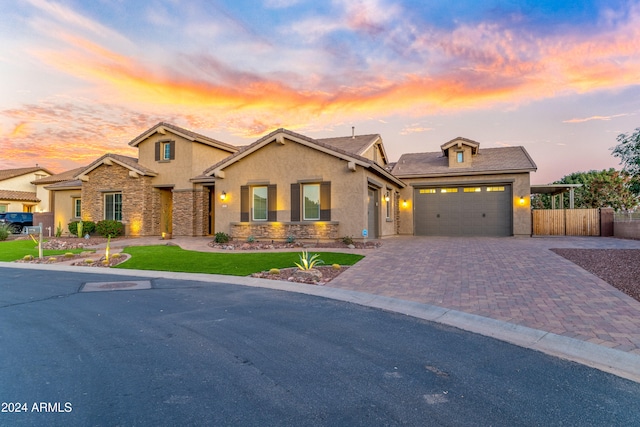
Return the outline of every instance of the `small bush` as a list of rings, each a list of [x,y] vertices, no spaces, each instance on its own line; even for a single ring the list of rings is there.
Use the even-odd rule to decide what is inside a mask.
[[[49,257],[47,260],[47,262],[51,262],[52,263],[57,262],[57,258],[55,257]]]
[[[32,255],[27,255],[23,257],[23,260],[27,261],[31,261],[35,259],[34,258]]]
[[[269,274],[275,275],[280,274],[280,270],[277,268],[273,268],[269,270]]]
[[[84,262],[87,264],[93,264],[95,261],[92,259],[87,258]]]
[[[124,234],[124,226],[121,222],[113,220],[104,220],[98,222],[95,226],[96,232],[100,235],[106,237],[115,237],[120,236]]]
[[[254,236],[249,236],[246,241],[246,242],[251,243],[255,242],[255,240]]]
[[[290,244],[294,243],[296,239],[294,238],[296,237],[291,235],[287,237],[286,242],[286,243]]]
[[[116,253],[112,255],[111,254],[111,258],[116,259],[122,257],[122,254],[120,253]]]
[[[354,241],[352,237],[350,236],[345,236],[341,238],[341,241],[346,245],[353,245],[354,243]]]
[[[67,258],[73,258],[75,256],[74,253],[68,252],[64,254],[64,257]]]
[[[88,233],[89,234],[93,234],[96,230],[96,223],[92,221],[82,221],[83,223],[82,229],[83,235]],[[68,224],[68,229],[71,235],[78,236],[78,225],[79,221],[73,221]]]
[[[223,232],[218,232],[216,233],[215,234],[214,241],[217,243],[228,243],[230,240],[230,235],[227,234]]]
[[[340,270],[341,268],[342,267],[338,264],[332,264],[332,268],[336,270]]]
[[[11,231],[8,224],[1,224],[0,227],[0,241],[3,241],[7,239],[11,233]]]

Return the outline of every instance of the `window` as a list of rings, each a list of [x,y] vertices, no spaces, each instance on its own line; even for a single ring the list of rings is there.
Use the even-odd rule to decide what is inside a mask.
[[[487,187],[487,192],[501,192],[505,191],[505,187],[503,186],[494,186],[492,187]]]
[[[240,222],[259,221],[277,221],[277,210],[276,203],[277,199],[276,184],[270,184],[268,185],[260,185],[252,186],[246,185],[240,187]]]
[[[252,220],[257,221],[266,221],[268,218],[268,191],[267,186],[260,186],[256,187],[252,187]]]
[[[464,161],[464,153],[461,151],[457,151],[456,154],[457,163],[463,163]]]
[[[421,194],[434,194],[436,193],[436,189],[432,188],[430,189],[420,189],[419,192]]]
[[[440,191],[442,193],[456,193],[458,192],[458,188],[441,188]]]
[[[81,199],[79,198],[73,198],[73,207],[74,217],[77,218],[81,218]]]
[[[465,187],[464,190],[465,193],[474,192],[481,192],[481,187]]]
[[[303,220],[320,220],[320,184],[302,184],[303,204]]]
[[[7,212],[8,206],[7,204],[0,204],[0,213],[4,213]]]
[[[175,141],[160,141],[155,143],[155,160],[163,162],[173,160],[175,159]]]
[[[297,183],[291,184],[291,222],[304,221],[331,221],[331,182],[302,183]]]
[[[104,195],[104,220],[111,220],[122,221],[122,193],[108,193]]]

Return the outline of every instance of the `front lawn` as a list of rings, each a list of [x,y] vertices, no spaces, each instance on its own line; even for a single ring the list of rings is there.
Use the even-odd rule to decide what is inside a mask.
[[[38,249],[37,244],[33,242],[30,238],[29,240],[20,240],[4,241],[0,242],[0,261],[10,262],[22,259],[27,255],[31,255],[36,259],[38,256]],[[83,252],[83,249],[70,249],[66,250],[43,250],[44,256],[60,255],[68,252],[77,253]]]
[[[299,262],[299,252],[224,253],[197,252],[184,250],[177,246],[133,246],[126,248],[123,252],[132,255],[131,259],[114,267],[115,268],[166,271],[216,274],[244,276],[274,268],[282,268],[295,267],[295,262]],[[344,265],[352,265],[362,259],[363,255],[327,252],[318,252],[325,265],[337,264]]]

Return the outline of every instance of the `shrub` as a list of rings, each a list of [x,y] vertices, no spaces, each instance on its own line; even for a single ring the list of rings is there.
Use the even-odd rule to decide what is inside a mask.
[[[60,237],[61,237],[63,231],[62,226],[60,221],[56,229],[55,233],[55,237],[59,238]]]
[[[96,232],[100,235],[106,237],[116,237],[124,234],[124,226],[121,222],[113,220],[104,220],[98,222],[95,226]]]
[[[10,226],[7,224],[0,224],[0,241],[3,241],[7,239],[11,233]]]
[[[342,267],[338,264],[334,264],[336,263],[332,264],[332,268],[336,270],[340,270],[341,268]]]
[[[27,261],[31,261],[35,259],[34,258],[33,255],[27,255],[23,257],[23,260]]]
[[[67,258],[73,258],[75,256],[74,253],[70,252],[68,252],[64,254],[64,257]]]
[[[280,270],[277,268],[272,268],[269,270],[269,274],[275,275],[280,274]]]
[[[290,244],[294,243],[296,239],[294,238],[296,237],[291,235],[287,237],[286,242],[286,243]]]
[[[246,242],[251,243],[255,242],[255,240],[254,236],[249,236],[246,241]]]
[[[352,237],[350,236],[345,236],[340,240],[346,245],[353,245],[354,243],[354,241]]]
[[[317,264],[324,264],[324,262],[319,259],[319,254],[315,254],[311,256],[305,249],[299,256],[300,260],[300,263],[294,263],[301,270],[305,271],[313,269]]]
[[[87,234],[91,234],[95,232],[96,228],[96,223],[92,221],[82,221],[83,225],[82,226],[82,233]],[[78,235],[78,227],[79,221],[73,221],[68,224],[68,229],[71,235]]]
[[[218,232],[215,234],[214,241],[217,243],[228,243],[230,240],[230,236],[227,234],[223,232]]]

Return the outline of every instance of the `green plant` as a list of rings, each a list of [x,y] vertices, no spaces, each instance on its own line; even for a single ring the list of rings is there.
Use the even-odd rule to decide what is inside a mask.
[[[55,233],[55,237],[61,237],[63,231],[62,226],[60,221],[56,229]]]
[[[341,241],[346,245],[353,245],[354,243],[354,241],[352,237],[350,236],[345,236],[341,238]]]
[[[253,236],[249,236],[246,240],[246,242],[251,243],[255,242],[255,238]]]
[[[0,224],[0,241],[2,241],[6,240],[11,233],[10,226],[7,224]]]
[[[320,254],[310,255],[307,250],[303,250],[299,256],[300,260],[300,263],[294,263],[300,270],[306,271],[314,268],[318,264],[324,264],[324,260],[323,262],[320,258],[319,260]]]
[[[124,226],[121,222],[114,220],[103,220],[96,223],[96,232],[100,235],[106,237],[116,237],[124,234]]]
[[[27,261],[31,261],[34,260],[34,256],[32,255],[27,255],[23,257],[23,260]]]
[[[342,267],[338,264],[334,263],[333,265],[332,263],[332,268],[336,270],[340,270],[341,268]]]
[[[83,230],[84,226],[83,221],[79,221],[77,225],[77,236],[78,238],[82,238],[83,236]]]
[[[66,252],[64,255],[65,258],[72,258],[76,255],[74,253],[70,252]]]
[[[296,239],[294,238],[296,237],[291,235],[287,237],[286,242],[286,243],[290,244],[294,243]]]
[[[214,241],[217,243],[228,243],[230,240],[230,236],[227,234],[223,232],[217,232],[216,234],[215,232]]]
[[[82,221],[82,228],[81,232],[87,234],[91,234],[95,232],[96,227],[96,223],[92,221]],[[81,221],[73,221],[68,224],[68,229],[71,235],[76,235],[81,238],[83,235],[78,233],[78,226]]]
[[[280,274],[280,269],[276,268],[272,268],[269,270],[269,274],[276,275]]]

